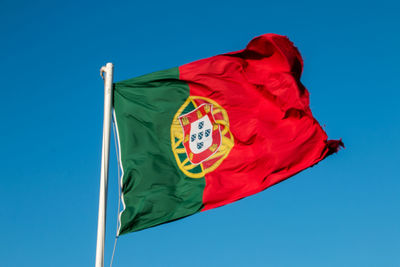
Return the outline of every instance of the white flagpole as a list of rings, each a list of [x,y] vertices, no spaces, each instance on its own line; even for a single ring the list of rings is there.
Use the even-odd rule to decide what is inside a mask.
[[[97,237],[96,256],[96,267],[104,267],[104,246],[105,240],[106,218],[107,195],[108,185],[109,152],[110,140],[111,115],[112,109],[112,100],[113,96],[112,92],[113,80],[113,63],[108,63],[100,69],[100,74],[104,80],[104,115],[103,128],[102,151],[101,165],[100,186],[99,200],[98,221]]]

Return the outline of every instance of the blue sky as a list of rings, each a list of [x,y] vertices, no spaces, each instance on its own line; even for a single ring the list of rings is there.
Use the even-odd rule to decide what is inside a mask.
[[[227,206],[192,216],[179,221],[128,235],[119,238],[113,266],[265,266],[280,267],[303,266],[363,266],[400,266],[400,182],[398,168],[400,160],[399,75],[400,20],[398,16],[399,4],[395,1],[192,1],[135,2],[131,1],[19,1],[1,0],[0,16],[1,137],[0,146],[1,185],[0,190],[0,255],[2,266],[94,266],[97,220],[103,104],[103,85],[98,69],[107,62],[115,63],[115,80],[125,79],[222,53],[242,49],[253,36],[271,32],[288,36],[301,51],[305,64],[302,80],[310,92],[312,111],[332,139],[343,138],[346,149],[288,180],[263,192]],[[112,140],[107,226],[106,267],[110,261],[116,226],[118,188],[115,150]]]

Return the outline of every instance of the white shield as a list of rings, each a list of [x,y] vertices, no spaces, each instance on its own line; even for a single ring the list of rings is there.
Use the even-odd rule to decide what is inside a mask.
[[[205,116],[201,118],[192,123],[191,122],[189,146],[191,151],[195,154],[199,154],[207,149],[211,146],[213,142],[212,133],[212,124],[208,116]]]

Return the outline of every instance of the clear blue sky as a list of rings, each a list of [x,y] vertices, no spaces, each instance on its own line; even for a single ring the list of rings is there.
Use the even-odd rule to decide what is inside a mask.
[[[208,266],[335,267],[339,266],[364,267],[400,266],[400,113],[399,109],[400,87],[400,33],[399,5],[397,1],[178,1],[109,1],[34,1],[2,0],[0,11],[1,138],[0,143],[0,265],[5,267],[22,266],[54,267],[94,266],[97,219],[103,102],[103,85],[98,69],[107,62],[115,63],[115,80],[125,79],[222,53],[242,49],[253,36],[269,32],[287,35],[300,50],[306,63],[302,80],[310,92],[312,111],[332,139],[343,138],[346,149],[288,180],[261,193],[224,207],[198,214],[176,222],[120,237],[113,266],[145,266],[166,267]],[[117,199],[117,175],[115,151],[112,145],[106,255],[105,263],[109,265],[116,229]]]

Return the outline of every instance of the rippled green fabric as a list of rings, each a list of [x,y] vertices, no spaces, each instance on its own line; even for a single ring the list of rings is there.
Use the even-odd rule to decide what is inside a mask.
[[[114,106],[118,130],[122,167],[123,167],[122,190],[125,207],[121,215],[121,222],[119,235],[143,229],[187,216],[197,212],[203,207],[202,198],[205,182],[204,178],[196,179],[186,177],[178,168],[171,147],[171,140],[170,129],[173,118],[178,109],[185,101],[189,95],[189,88],[187,84],[179,79],[179,68],[174,68],[167,70],[161,71],[120,82],[114,84]]]

